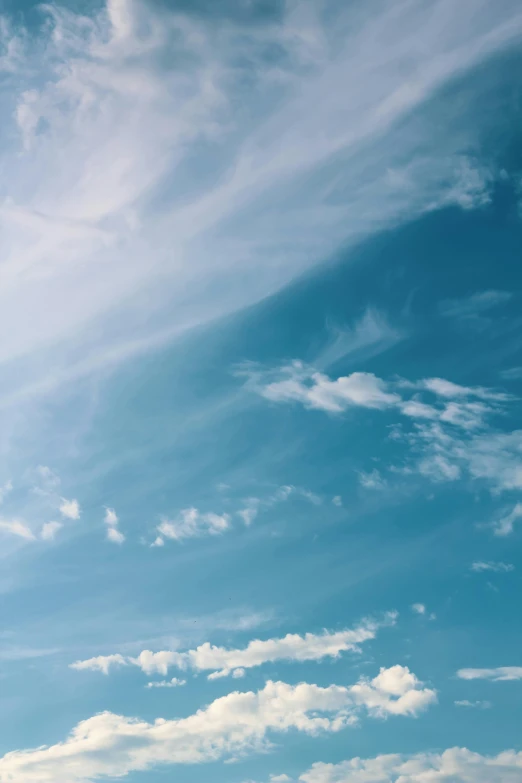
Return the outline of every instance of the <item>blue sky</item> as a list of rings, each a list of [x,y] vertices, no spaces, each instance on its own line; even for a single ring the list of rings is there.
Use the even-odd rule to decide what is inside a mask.
[[[110,0],[106,4],[5,2],[0,24],[0,270],[0,428],[0,783],[186,782],[253,783],[512,783],[522,778],[521,692],[522,451],[520,57],[522,7],[508,0],[405,2],[165,2]]]

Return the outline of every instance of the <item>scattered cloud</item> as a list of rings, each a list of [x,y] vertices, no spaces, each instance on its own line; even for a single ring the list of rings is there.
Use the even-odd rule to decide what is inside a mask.
[[[62,522],[55,521],[51,521],[42,525],[40,536],[42,540],[53,540],[58,532],[63,526]]]
[[[420,615],[425,615],[426,613],[426,607],[424,604],[420,603],[413,603],[411,607],[412,611]]]
[[[2,519],[0,522],[0,530],[18,537],[31,541],[35,540],[35,535],[25,523],[20,520],[14,519],[8,520]]]
[[[522,366],[517,366],[508,368],[500,372],[501,377],[506,380],[517,380],[522,379]]]
[[[343,504],[342,499],[343,498],[339,495],[332,497],[332,504],[338,507],[341,507]]]
[[[48,489],[55,489],[59,486],[61,482],[60,478],[49,466],[40,465],[36,468],[36,472],[43,485]]]
[[[504,304],[512,299],[512,293],[506,291],[490,290],[477,292],[465,298],[448,300],[442,302],[439,309],[441,314],[446,317],[460,319],[474,319],[478,316],[480,316],[498,306]]]
[[[13,487],[12,480],[7,480],[9,481],[5,482],[3,486],[0,486],[0,505],[3,503],[7,495],[12,491]]]
[[[243,649],[230,649],[216,646],[206,642],[195,649],[183,652],[168,650],[156,652],[144,650],[137,657],[122,659],[122,656],[107,656],[107,672],[112,663],[119,666],[123,663],[140,667],[145,674],[159,673],[166,676],[170,667],[175,667],[183,670],[210,671],[209,680],[232,675],[236,677],[243,676],[245,670],[278,660],[298,662],[323,659],[327,657],[338,658],[343,651],[359,652],[362,643],[375,638],[379,629],[395,624],[397,616],[396,612],[389,612],[380,620],[365,620],[353,629],[318,634],[308,633],[302,636],[297,634],[288,634],[284,637],[265,640],[254,639]],[[72,668],[100,670],[100,663],[104,657],[99,657],[72,664]]]
[[[514,571],[515,567],[513,564],[509,564],[502,562],[498,562],[490,561],[486,562],[482,561],[476,561],[470,566],[470,570],[477,572],[493,572],[502,573]]]
[[[358,372],[332,380],[326,375],[305,366],[302,362],[295,361],[290,365],[284,366],[274,374],[279,378],[263,383],[263,375],[254,371],[249,373],[249,385],[268,400],[279,403],[297,402],[302,404],[307,408],[321,410],[331,413],[340,413],[353,406],[377,409],[387,408],[399,402],[400,398],[395,394],[387,391],[385,382],[370,373]]]
[[[492,524],[495,536],[503,537],[511,534],[514,530],[514,525],[516,521],[522,517],[522,503],[518,502],[514,507],[510,513]],[[522,482],[522,468],[520,481]]]
[[[385,489],[388,484],[377,469],[374,469],[370,472],[366,473],[362,471],[358,472],[358,477],[360,485],[365,489],[380,490]]]
[[[104,519],[105,524],[109,526],[116,526],[119,521],[118,517],[114,509],[107,507]]]
[[[104,521],[107,526],[106,536],[109,541],[118,544],[122,544],[126,539],[125,535],[118,529],[119,519],[114,509],[106,506]]]
[[[112,526],[107,529],[107,539],[112,542],[118,544],[122,544],[125,540],[125,535],[121,531],[117,529],[117,527]]]
[[[259,503],[256,499],[252,499],[258,502],[246,506],[245,508],[241,509],[237,512],[238,515],[242,520],[246,526],[249,526],[256,518],[258,514]]]
[[[522,773],[522,753],[507,749],[496,756],[486,756],[463,748],[453,747],[441,753],[423,752],[412,755],[391,754],[381,755],[367,759],[355,758],[335,764],[319,762],[312,765],[310,769],[299,777],[299,783],[391,783],[395,781],[402,783],[425,783],[425,781],[437,781],[437,783],[517,783]]]
[[[127,661],[121,654],[113,654],[112,655],[100,656],[81,661],[77,661],[69,665],[71,668],[79,671],[84,670],[99,671],[106,675],[109,673],[110,668],[120,666],[126,665]]]
[[[461,679],[469,680],[482,679],[497,681],[505,681],[518,680],[522,679],[522,667],[512,666],[507,667],[487,668],[467,668],[461,669],[457,672],[457,676]]]
[[[220,535],[230,528],[230,518],[228,514],[218,514],[211,512],[204,513],[195,508],[189,508],[181,511],[175,519],[163,518],[161,524],[156,528],[161,537],[179,541],[184,539],[204,536],[209,535]]]
[[[491,702],[487,701],[479,701],[459,700],[454,701],[455,706],[460,707],[472,708],[483,709],[488,709],[492,707]]]
[[[144,771],[160,764],[189,764],[208,762],[266,748],[269,734],[294,729],[310,735],[326,732],[337,732],[359,720],[362,715],[374,718],[397,716],[415,717],[437,701],[436,691],[426,688],[408,668],[397,665],[381,671],[373,680],[363,679],[354,685],[322,687],[304,682],[297,685],[269,681],[257,692],[231,692],[188,717],[171,720],[157,718],[153,723],[104,712],[80,722],[64,742],[51,746],[9,753],[0,759],[0,777],[18,779],[31,783],[83,783],[99,777],[122,777],[134,771]]]
[[[169,680],[155,681],[148,682],[146,686],[148,688],[171,688],[184,686],[186,684],[186,680],[179,679],[174,677]]]
[[[62,497],[59,509],[60,513],[65,517],[72,520],[78,520],[80,517],[80,507],[78,501],[74,499],[72,500],[68,500]]]

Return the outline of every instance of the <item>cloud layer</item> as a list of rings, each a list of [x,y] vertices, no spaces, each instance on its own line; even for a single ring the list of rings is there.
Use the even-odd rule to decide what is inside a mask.
[[[249,751],[259,751],[266,747],[269,733],[293,729],[312,735],[322,732],[336,732],[356,721],[361,714],[382,718],[392,715],[415,716],[436,701],[436,692],[424,687],[406,667],[395,666],[381,671],[373,680],[363,680],[350,687],[331,685],[325,688],[306,683],[294,686],[281,682],[267,682],[262,690],[255,692],[232,692],[186,718],[171,720],[157,719],[153,724],[105,712],[79,723],[64,742],[35,750],[10,752],[0,760],[0,781],[23,781],[27,783],[85,783],[105,776],[122,777],[133,771],[144,770],[160,764],[195,764],[229,757]]]
[[[1,99],[2,116],[11,119],[0,155],[4,184],[0,193],[2,284],[0,322],[9,338],[2,343],[0,363],[25,357],[0,390],[2,404],[9,404],[168,340],[180,330],[246,304],[278,288],[311,263],[321,261],[342,243],[450,202],[466,209],[487,204],[492,177],[489,167],[462,154],[478,142],[476,110],[481,104],[470,101],[469,116],[448,97],[441,108],[440,90],[498,52],[516,46],[522,34],[522,14],[518,3],[439,0],[429,5],[379,2],[370,9],[334,2],[325,14],[322,2],[284,3],[281,13],[263,19],[247,13],[240,21],[214,13],[211,21],[141,0],[109,0],[89,16],[76,13],[65,4],[45,4],[41,28],[27,32],[5,18],[0,35],[5,86]],[[447,117],[448,132],[433,134],[431,102],[437,100],[436,113]],[[45,374],[34,356],[55,346]],[[31,319],[18,319],[19,312],[31,313]],[[73,348],[82,345],[81,360]],[[103,333],[103,346],[93,335]]]
[[[338,764],[316,763],[298,778],[303,783],[426,783],[433,781],[439,783],[518,783],[522,773],[522,752],[507,750],[495,756],[485,756],[467,749],[455,747],[440,753],[420,753],[410,756],[396,754],[382,755],[368,759],[355,758]]]

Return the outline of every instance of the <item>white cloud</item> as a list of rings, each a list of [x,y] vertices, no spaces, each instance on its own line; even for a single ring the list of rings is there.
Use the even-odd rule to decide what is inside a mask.
[[[146,686],[148,688],[168,688],[181,687],[186,684],[186,680],[179,679],[174,677],[169,680],[155,681],[148,682]]]
[[[149,650],[143,650],[137,657],[126,659],[126,663],[138,666],[145,674],[150,675],[156,673],[166,676],[170,667],[174,667],[182,669],[187,668],[185,654],[174,651],[163,651],[153,652]]]
[[[1,397],[14,401],[17,392],[34,394],[112,361],[119,361],[180,329],[260,298],[348,241],[449,202],[468,208],[487,202],[490,176],[483,166],[460,153],[478,142],[477,103],[459,114],[459,132],[432,133],[432,111],[420,112],[433,98],[442,117],[456,110],[450,92],[442,101],[443,87],[496,53],[516,44],[522,31],[521,13],[516,4],[483,4],[462,0],[457,7],[445,0],[413,7],[406,1],[359,14],[342,2],[325,15],[320,3],[287,4],[278,20],[237,24],[216,14],[211,21],[137,0],[110,0],[92,17],[77,14],[65,6],[45,5],[47,19],[38,36],[7,33],[2,64],[17,73],[2,96],[7,138],[20,141],[4,145],[0,162],[8,183],[1,209],[5,278],[0,301],[0,316],[9,327],[18,312],[32,311],[32,323],[22,324],[2,346],[0,361],[32,356],[57,343],[67,344],[42,375],[34,361],[25,362],[20,386],[14,378]],[[199,291],[204,277],[225,293],[211,299]],[[66,368],[77,341],[83,341],[82,359]],[[104,333],[103,348],[87,335]],[[118,330],[112,329],[108,316],[117,312]],[[178,68],[170,66],[175,41]],[[134,317],[145,308],[156,318]],[[201,176],[201,155],[205,160],[208,176]],[[403,81],[405,61],[412,79]],[[163,196],[162,209],[156,209],[159,190]],[[107,329],[92,329],[92,322],[102,323]],[[167,318],[180,311],[171,328]],[[147,319],[154,325],[141,336]],[[169,195],[162,185],[173,182]]]
[[[172,519],[164,518],[161,523],[157,528],[157,530],[161,537],[179,541],[187,538],[198,537],[208,535],[218,535],[223,533],[230,528],[230,518],[228,514],[216,514],[212,512],[204,513],[195,508],[189,508],[181,511],[176,518]]]
[[[126,658],[126,663],[140,667],[145,674],[159,673],[166,676],[170,667],[176,667],[182,670],[210,671],[209,680],[231,675],[235,677],[243,676],[244,670],[275,661],[288,661],[299,662],[323,659],[327,657],[336,658],[346,651],[359,652],[361,643],[375,638],[380,628],[395,624],[397,613],[388,611],[380,621],[366,619],[354,628],[333,632],[324,631],[320,634],[308,633],[302,636],[297,634],[288,634],[284,637],[265,640],[252,640],[245,648],[231,649],[216,646],[206,642],[195,649],[182,652],[165,650],[157,652],[144,650],[135,658]],[[90,665],[79,667],[76,661],[73,668],[92,668]],[[106,656],[110,667],[114,656]],[[115,664],[122,663],[119,659],[114,659]],[[102,658],[91,659],[98,663]]]
[[[307,368],[299,361],[282,368],[279,372],[281,379],[257,386],[258,392],[265,398],[275,402],[299,402],[308,408],[317,409],[332,413],[339,413],[353,406],[381,409],[396,404],[400,399],[398,395],[388,391],[386,383],[371,373],[356,372],[349,375],[332,380],[322,373]]]
[[[453,703],[458,707],[473,708],[484,709],[488,709],[492,707],[491,702],[487,701],[474,701],[474,702],[467,700],[457,700]]]
[[[522,667],[512,666],[507,667],[487,668],[480,669],[478,668],[467,668],[461,669],[457,672],[457,676],[462,679],[468,680],[483,679],[495,681],[506,681],[522,679]]]
[[[106,675],[108,674],[111,667],[116,666],[122,666],[127,665],[127,661],[121,654],[113,654],[111,655],[94,657],[86,660],[80,661],[80,660],[70,664],[70,668],[77,670],[84,670],[99,671]]]
[[[118,544],[122,544],[125,540],[125,536],[122,532],[117,529],[117,527],[112,526],[107,529],[107,539],[112,542]]]
[[[386,480],[382,478],[381,473],[376,469],[366,473],[361,470],[358,474],[359,483],[366,489],[370,489],[381,490],[386,488],[387,484]]]
[[[158,764],[192,764],[212,761],[266,748],[270,733],[293,729],[312,735],[322,732],[336,732],[353,723],[363,714],[381,718],[393,715],[414,717],[437,701],[435,692],[425,688],[409,670],[400,666],[382,670],[373,680],[364,680],[350,687],[333,685],[322,687],[304,682],[294,686],[281,682],[268,681],[259,692],[232,692],[185,718],[167,720],[159,718],[152,723],[104,712],[79,723],[63,743],[31,750],[11,752],[0,759],[0,778],[27,783],[85,783],[99,777],[123,777],[133,771],[144,771]]]
[[[245,507],[237,512],[238,515],[242,520],[247,527],[256,519],[259,512],[260,500],[257,498],[249,498]]]
[[[48,489],[52,489],[58,487],[61,482],[60,478],[49,466],[40,465],[35,469],[41,481]]]
[[[338,507],[340,507],[343,505],[342,501],[342,497],[339,495],[332,497],[332,504]]]
[[[8,520],[2,519],[0,521],[0,532],[3,531],[27,540],[35,540],[35,536],[29,527],[22,521],[15,519]]]
[[[114,509],[107,507],[104,519],[105,524],[109,526],[116,526],[119,521],[118,517]]]
[[[516,399],[505,392],[480,386],[464,386],[442,378],[431,378],[412,381],[400,379],[389,382],[367,373],[354,373],[333,380],[298,361],[270,371],[250,365],[240,372],[247,377],[246,388],[277,403],[298,402],[307,408],[318,408],[331,414],[339,414],[354,406],[395,411],[404,417],[404,421],[393,426],[389,436],[397,441],[403,441],[411,448],[407,463],[401,467],[394,465],[389,468],[396,473],[421,475],[433,482],[456,481],[465,477],[485,482],[495,492],[522,489],[522,468],[520,462],[520,452],[522,448],[522,430],[507,432],[496,429],[490,422],[496,416],[509,413],[509,407]],[[518,503],[513,512],[497,526],[499,536],[511,532],[513,521],[521,514]]]
[[[462,319],[473,319],[494,308],[509,301],[512,297],[511,293],[506,291],[490,290],[477,292],[463,299],[459,299],[447,300],[441,303],[440,308],[441,314],[447,317]]]
[[[513,532],[515,522],[522,517],[522,503],[518,502],[514,507],[511,512],[493,524],[494,533],[497,536],[503,537],[509,535]],[[522,483],[522,467],[521,470],[521,481]]]
[[[64,525],[60,522],[56,521],[51,521],[44,524],[41,529],[40,536],[42,540],[53,540],[56,534]]]
[[[471,564],[470,569],[475,572],[512,572],[515,568],[514,564],[509,564],[502,562],[498,562],[490,561],[486,562],[482,561],[477,561]]]
[[[301,783],[400,783],[449,783],[518,783],[522,773],[522,752],[507,750],[496,756],[487,756],[475,753],[465,748],[453,747],[441,753],[423,752],[412,755],[389,754],[367,759],[355,758],[335,764],[320,762],[312,765],[310,769],[299,777]]]
[[[412,611],[415,613],[422,615],[426,614],[426,607],[424,604],[420,603],[413,603],[411,607]]]
[[[59,507],[59,511],[63,516],[72,520],[78,520],[80,517],[80,507],[78,501],[74,499],[72,500],[68,500],[62,497],[61,502]]]
[[[3,503],[7,495],[11,492],[13,488],[13,483],[9,480],[5,482],[3,486],[0,486],[0,505]]]

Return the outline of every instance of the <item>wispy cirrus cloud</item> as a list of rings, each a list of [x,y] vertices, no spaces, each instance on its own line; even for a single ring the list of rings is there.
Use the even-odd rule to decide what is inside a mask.
[[[355,722],[363,715],[374,718],[393,716],[415,717],[435,703],[437,698],[436,691],[425,687],[408,668],[397,665],[380,671],[372,680],[363,679],[350,686],[333,685],[322,687],[304,682],[294,686],[281,682],[269,682],[258,692],[232,692],[187,717],[172,720],[158,719],[153,723],[104,712],[79,723],[63,743],[33,750],[11,752],[0,759],[0,776],[22,779],[27,783],[85,783],[93,779],[110,776],[122,777],[134,771],[144,771],[160,764],[193,764],[213,761],[266,748],[270,734],[295,729],[309,735],[325,732],[337,732]]]
[[[0,391],[3,404],[10,404],[165,341],[181,329],[237,308],[270,292],[347,241],[449,202],[467,209],[487,203],[492,174],[487,165],[461,153],[477,141],[476,101],[467,113],[453,107],[450,89],[443,100],[441,89],[498,52],[516,46],[522,34],[522,16],[518,4],[462,1],[457,9],[449,0],[414,6],[407,0],[366,10],[335,2],[325,15],[321,3],[286,3],[279,15],[236,20],[216,13],[210,21],[141,0],[108,0],[101,8],[80,14],[61,4],[46,4],[40,29],[27,31],[6,20],[2,27],[2,66],[9,77],[2,95],[2,115],[8,119],[1,159],[5,185],[0,195],[3,279],[0,312],[10,336],[2,345],[0,362],[19,360],[19,374],[10,375]],[[432,134],[432,101],[448,115],[448,133]],[[34,354],[51,349],[44,376]],[[31,311],[31,320],[21,324],[16,314]],[[103,348],[93,335],[103,333]],[[377,44],[385,34],[387,47]]]
[[[515,570],[515,566],[509,563],[490,561],[474,561],[470,567],[470,570],[478,573],[487,572],[506,573]]]
[[[439,310],[443,316],[453,318],[465,320],[472,320],[478,318],[492,309],[505,303],[511,300],[513,295],[510,291],[487,290],[474,293],[467,297],[460,299],[447,300],[441,303]]]

